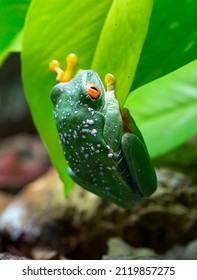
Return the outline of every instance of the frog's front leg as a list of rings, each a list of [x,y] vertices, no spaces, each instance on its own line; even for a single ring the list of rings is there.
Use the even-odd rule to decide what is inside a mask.
[[[103,128],[104,134],[103,132],[104,139],[108,146],[115,152],[119,151],[120,149],[122,133],[123,133],[123,127],[122,118],[120,113],[120,109],[118,101],[115,96],[115,91],[114,87],[115,79],[113,75],[109,74],[108,73],[105,77],[105,82],[107,86],[107,90],[105,93],[106,108],[105,115],[105,119],[104,130]]]
[[[123,135],[122,139],[122,143],[121,143],[123,155],[127,163],[131,176],[133,176],[134,177],[137,184],[139,190],[143,196],[150,196],[156,189],[157,184],[156,175],[150,159],[146,148],[140,138],[134,134],[128,132]]]

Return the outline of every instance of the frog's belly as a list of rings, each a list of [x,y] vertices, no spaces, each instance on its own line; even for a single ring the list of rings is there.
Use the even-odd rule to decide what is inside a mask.
[[[85,159],[79,159],[69,163],[70,168],[69,173],[75,182],[90,191],[123,207],[128,208],[132,207],[135,203],[139,201],[142,197],[136,186],[136,182],[132,180],[132,176],[124,169],[124,162],[120,168],[117,160],[112,159],[105,155],[101,157],[93,155]]]
[[[60,133],[60,138],[64,153],[70,167],[69,172],[74,181],[86,189],[125,208],[131,208],[136,202],[140,200],[142,196],[137,187],[132,175],[128,172],[124,172],[127,166],[123,159],[121,162],[121,169],[119,162],[121,157],[120,152],[114,152],[112,148],[107,145],[103,139],[103,127],[97,124],[97,127],[91,125],[87,128],[82,129],[82,125],[74,125],[81,128],[76,130],[71,127],[65,126]],[[116,156],[119,153],[120,158]]]

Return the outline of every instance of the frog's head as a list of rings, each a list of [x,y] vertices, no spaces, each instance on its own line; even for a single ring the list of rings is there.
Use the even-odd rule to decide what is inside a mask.
[[[61,70],[60,65],[59,67],[59,62],[55,60],[51,62],[49,66],[51,70],[57,73],[57,79],[60,83],[56,85],[53,89],[51,93],[51,98],[54,105],[56,105],[63,100],[68,106],[75,103],[75,107],[79,106],[84,104],[96,110],[102,110],[105,104],[105,89],[102,82],[99,77],[97,73],[91,70],[82,70],[78,72],[78,74],[71,79],[71,75],[73,67],[77,62],[77,58],[75,54],[71,54],[67,56],[66,63],[67,61],[67,67],[65,71]],[[110,86],[112,82],[110,74],[107,74],[105,80],[107,87],[107,91]]]
[[[99,110],[103,108],[105,101],[105,90],[103,85],[97,73],[91,70],[81,70],[74,78],[67,82],[62,82],[56,85],[53,89],[51,93],[51,99],[54,105],[59,103],[63,100],[65,106],[74,106],[74,108],[81,106],[86,104],[96,110]]]

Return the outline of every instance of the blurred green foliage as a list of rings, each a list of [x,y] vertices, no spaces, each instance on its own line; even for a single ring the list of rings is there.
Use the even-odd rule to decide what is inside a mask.
[[[30,0],[21,0],[17,1],[11,0],[0,0],[0,66],[6,58],[10,52],[15,51],[20,51],[21,49],[22,27],[23,29],[25,17],[29,6]]]

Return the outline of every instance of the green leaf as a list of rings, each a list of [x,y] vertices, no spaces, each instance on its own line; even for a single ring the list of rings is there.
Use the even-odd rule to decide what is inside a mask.
[[[64,67],[65,61],[65,57],[70,53],[76,53],[79,58],[79,67],[86,69],[90,68],[92,60],[101,30],[111,4],[111,0],[99,1],[96,2],[91,0],[86,1],[76,0],[72,1],[66,0],[51,0],[49,6],[49,1],[43,0],[32,0],[25,24],[22,57],[22,71],[25,90],[28,103],[30,107],[35,124],[40,135],[48,150],[51,160],[56,167],[62,179],[66,185],[65,191],[68,194],[73,184],[67,172],[67,165],[61,148],[59,142],[59,138],[54,121],[52,104],[50,98],[50,93],[55,83],[55,75],[49,71],[49,62],[53,59],[58,59]]]
[[[197,0],[154,0],[154,4],[148,32],[134,81],[132,88],[134,89],[157,78],[161,77],[171,72],[196,59],[197,57],[197,27],[196,23],[197,5]]]
[[[104,25],[96,50],[93,61],[92,68],[99,73],[100,77],[104,80],[106,73],[112,73],[116,79],[116,96],[121,106],[124,104],[129,92],[134,78],[140,55],[147,31],[153,3],[153,0],[131,0],[127,1],[121,0],[119,1],[114,1]]]
[[[134,117],[142,132],[149,151],[151,156],[154,157],[161,155],[185,142],[197,133],[197,59],[195,61],[168,75],[139,88],[130,95],[125,103],[125,107],[129,108],[131,113]]]
[[[23,48],[22,53],[23,79],[27,98],[35,124],[42,138],[48,149],[52,161],[58,170],[62,179],[66,184],[66,192],[68,193],[73,184],[67,173],[67,165],[63,153],[59,144],[59,138],[56,129],[52,111],[53,111],[52,104],[50,100],[50,92],[55,83],[55,78],[54,74],[50,73],[48,67],[49,62],[54,58],[60,60],[62,64],[65,60],[65,56],[70,53],[76,53],[79,58],[79,67],[86,69],[90,67],[97,47],[94,64],[99,73],[103,71],[103,64],[98,65],[98,60],[106,60],[105,49],[108,53],[112,53],[110,60],[112,64],[112,71],[116,65],[117,80],[121,81],[122,69],[129,62],[126,72],[128,71],[132,78],[134,74],[146,32],[149,20],[151,4],[145,5],[147,3],[152,3],[152,0],[127,1],[123,0],[115,0],[111,10],[110,11],[112,0],[98,1],[83,1],[79,0],[71,1],[66,0],[56,1],[47,1],[33,0],[26,21],[24,32]],[[127,47],[123,46],[120,53],[113,52],[112,44],[120,40],[121,36],[121,43]],[[118,20],[118,28],[111,38],[106,38],[106,33],[113,32],[113,26],[116,15]],[[127,90],[126,95],[128,95],[132,80],[131,78],[126,86]],[[125,29],[124,39],[119,31]],[[116,14],[118,8],[122,8],[118,15]],[[132,49],[128,49],[131,42]],[[128,10],[126,10],[126,2]],[[141,34],[139,37],[139,30]],[[118,86],[120,89],[120,82]]]
[[[9,46],[5,49],[3,53],[0,54],[0,65],[3,64],[3,63],[8,56],[11,52],[20,52],[21,50],[22,34],[22,29],[21,32],[18,33]]]
[[[19,44],[19,38],[21,43],[21,38],[20,34],[23,27],[24,23],[25,16],[29,5],[30,0],[22,0],[18,1],[12,0],[0,0],[0,35],[1,33],[0,40],[0,64],[3,64],[2,63],[10,51],[15,50],[16,50],[16,41],[17,43],[17,50],[20,49]]]

